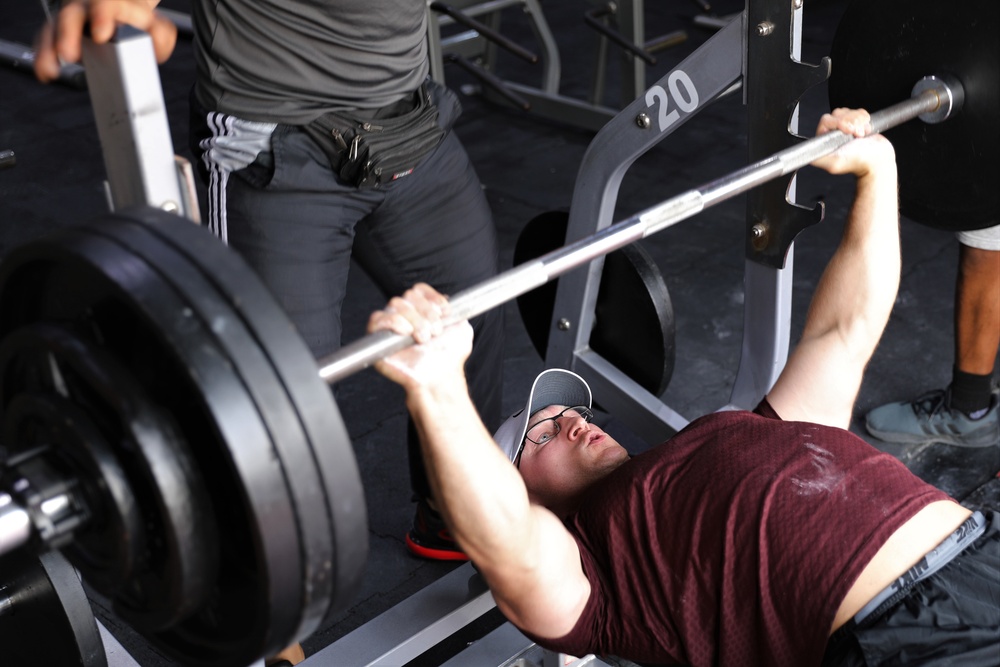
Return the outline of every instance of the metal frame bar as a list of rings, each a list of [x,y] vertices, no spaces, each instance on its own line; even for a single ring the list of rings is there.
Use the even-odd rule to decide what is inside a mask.
[[[541,90],[549,94],[558,94],[561,75],[561,61],[556,41],[546,21],[538,0],[494,0],[483,2],[472,0],[455,0],[449,3],[470,17],[478,18],[494,29],[499,29],[499,12],[510,7],[522,7],[529,17],[529,23],[542,49],[540,59],[542,67]],[[454,20],[446,16],[440,16],[429,8],[428,13],[428,47],[432,79],[445,85],[443,58],[445,48],[468,57],[486,52],[484,67],[492,69],[495,59],[495,45],[481,37],[477,31],[470,30],[443,38],[440,31],[441,27],[455,24]]]
[[[100,620],[96,619],[97,625],[105,651],[108,667],[140,667],[139,663],[133,658],[115,637],[111,634]]]
[[[645,47],[645,25],[644,0],[633,0],[629,2],[616,2],[617,14],[615,21],[619,30],[625,38],[641,49]],[[621,88],[620,98],[624,101],[633,100],[647,89],[647,79],[646,64],[641,57],[629,56],[622,60],[620,64]]]
[[[192,198],[193,185],[183,184],[174,152],[157,64],[149,34],[128,26],[120,26],[110,43],[98,45],[89,40],[83,42],[82,57],[106,170],[110,207],[115,210],[138,205],[147,205],[184,215],[193,220],[198,221],[197,200]]]
[[[506,87],[531,104],[531,113],[591,130],[596,132],[617,114],[618,110],[603,105],[593,98],[593,91],[603,91],[606,63],[600,62],[594,74],[594,86],[589,101],[560,95],[561,61],[558,47],[538,0],[495,0],[484,2],[473,0],[456,0],[450,3],[470,16],[479,17],[492,15],[511,6],[523,6],[531,27],[541,47],[542,76],[538,87],[510,81],[503,82]],[[452,20],[429,10],[428,29],[428,44],[431,74],[435,81],[445,84],[444,55],[446,50],[468,57],[485,52],[483,65],[488,71],[495,65],[495,46],[491,43],[483,44],[482,38],[474,30],[442,38],[441,27],[451,24]],[[641,48],[645,45],[644,0],[622,0],[616,3],[615,21],[625,38]],[[632,57],[624,60],[621,66],[621,100],[632,100],[646,88],[646,66],[641,58]],[[510,105],[509,99],[485,86],[481,93],[490,101]]]
[[[439,667],[460,667],[492,665],[502,665],[506,667],[612,667],[605,662],[591,654],[570,661],[570,656],[547,650],[533,643],[510,623],[506,623],[474,643],[469,647],[444,663]]]
[[[787,184],[779,181],[769,183],[747,197],[746,238],[747,257],[744,269],[744,310],[740,360],[727,409],[749,409],[755,406],[774,384],[784,367],[789,352],[791,321],[791,299],[794,265],[794,248],[790,242],[780,262],[762,263],[753,244],[754,225],[765,219],[776,227],[789,225],[789,218],[804,211],[792,203],[796,198],[796,177],[794,173]],[[797,65],[801,50],[801,5],[775,0],[753,0],[747,2],[745,15],[744,96],[748,118],[748,159],[753,162],[774,151],[793,145],[798,128],[798,101],[807,86],[801,77],[788,74],[789,69],[798,74],[807,67]],[[756,34],[752,28],[761,22],[778,25],[773,34]],[[788,117],[774,111],[775,105],[788,111]]]
[[[34,67],[35,53],[31,46],[5,40],[0,40],[0,63],[31,73]],[[75,63],[65,63],[60,65],[60,71],[56,80],[74,88],[81,89],[86,89],[86,81],[83,67]]]
[[[300,663],[305,667],[397,667],[413,660],[494,608],[495,604],[484,581],[471,564],[466,563]],[[440,667],[464,667],[468,665],[508,665],[520,658],[542,666],[552,664],[561,667],[601,667],[607,664],[591,654],[566,663],[567,656],[542,649],[509,622],[501,625],[443,663]]]
[[[391,667],[406,664],[495,607],[492,595],[481,577],[470,564],[466,563],[315,654],[302,663],[307,667]]]
[[[158,70],[148,34],[124,25],[111,42],[99,46],[86,39],[83,46],[83,61],[108,178],[113,208],[120,209],[135,205],[147,205],[177,211],[181,209],[181,193],[174,170],[173,158],[174,154]]]

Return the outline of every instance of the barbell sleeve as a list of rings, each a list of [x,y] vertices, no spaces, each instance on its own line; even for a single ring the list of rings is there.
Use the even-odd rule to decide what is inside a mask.
[[[32,532],[32,525],[30,517],[26,510],[15,502],[11,496],[7,493],[0,491],[0,556],[11,551],[25,543],[30,539]]]
[[[773,179],[793,172],[833,152],[853,140],[854,136],[838,131],[832,131],[806,140],[704,185],[676,196],[592,235],[527,262],[456,294],[450,299],[451,312],[445,323],[450,324],[474,317],[532,290],[585,263],[667,228],[708,208]],[[885,131],[919,116],[937,122],[951,116],[959,109],[964,98],[960,83],[956,80],[942,77],[926,77],[915,85],[911,98],[871,114],[871,126],[876,133]],[[412,337],[381,331],[366,336],[319,360],[321,378],[330,383],[339,381],[414,343]]]

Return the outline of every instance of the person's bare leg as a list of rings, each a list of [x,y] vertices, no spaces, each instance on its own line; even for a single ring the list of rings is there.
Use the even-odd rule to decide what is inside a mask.
[[[1000,251],[981,249],[961,244],[960,257],[954,314],[955,346],[955,357],[949,402],[949,407],[975,418],[983,416],[991,406],[992,377],[1000,342]]]
[[[955,365],[960,371],[978,375],[988,375],[993,372],[1000,344],[1000,251],[986,250],[960,245],[959,275],[956,290],[955,321]]]

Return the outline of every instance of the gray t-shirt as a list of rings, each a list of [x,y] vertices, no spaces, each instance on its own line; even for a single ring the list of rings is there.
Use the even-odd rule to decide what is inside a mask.
[[[426,38],[426,0],[200,0],[192,3],[198,76],[195,95],[203,107],[255,121],[303,124],[330,110],[381,108],[401,99],[420,85],[428,73]]]

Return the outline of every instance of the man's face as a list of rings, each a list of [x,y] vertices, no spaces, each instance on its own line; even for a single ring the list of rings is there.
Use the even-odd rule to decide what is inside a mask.
[[[627,451],[599,427],[588,422],[577,413],[561,405],[551,405],[537,412],[528,420],[528,431],[544,420],[563,414],[555,420],[559,427],[557,435],[540,445],[527,439],[519,459],[519,468],[529,493],[535,501],[553,508],[572,498],[593,483],[600,480],[628,459]]]

